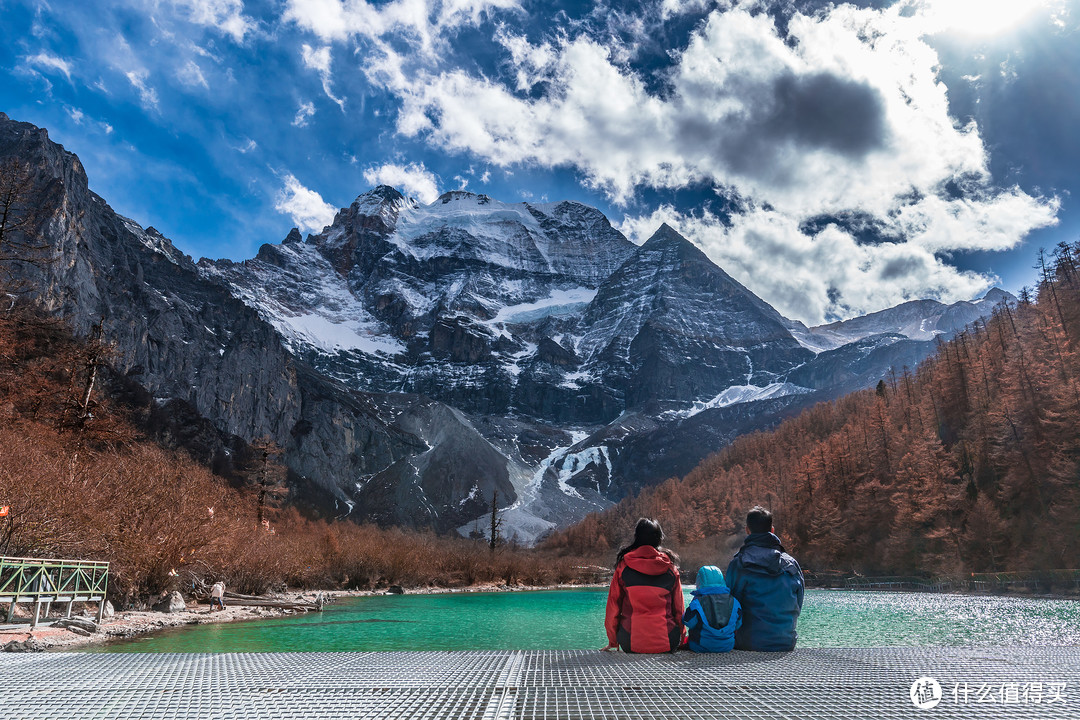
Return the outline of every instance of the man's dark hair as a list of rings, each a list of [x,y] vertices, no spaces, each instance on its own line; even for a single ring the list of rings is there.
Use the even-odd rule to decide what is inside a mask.
[[[750,533],[758,533],[771,532],[773,528],[773,522],[772,513],[765,508],[759,505],[752,508],[748,513],[746,519],[746,525]]]

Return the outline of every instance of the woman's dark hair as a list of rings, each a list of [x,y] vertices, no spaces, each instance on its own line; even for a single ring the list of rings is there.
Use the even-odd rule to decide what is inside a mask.
[[[652,546],[668,556],[673,563],[677,564],[679,559],[675,553],[661,546],[664,536],[662,528],[658,521],[648,518],[640,518],[636,524],[633,541],[628,545],[620,550],[617,556],[615,565],[622,561],[625,554],[643,546]]]

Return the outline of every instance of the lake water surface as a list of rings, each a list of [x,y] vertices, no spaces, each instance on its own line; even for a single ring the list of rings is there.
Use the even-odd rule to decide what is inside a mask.
[[[603,626],[607,590],[573,590],[377,596],[343,599],[329,606],[322,612],[266,620],[191,626],[87,649],[92,652],[216,652],[537,649],[593,649],[607,644]],[[799,622],[799,647],[958,646],[989,645],[1080,645],[1080,601],[1006,597],[983,597],[937,594],[809,590]]]

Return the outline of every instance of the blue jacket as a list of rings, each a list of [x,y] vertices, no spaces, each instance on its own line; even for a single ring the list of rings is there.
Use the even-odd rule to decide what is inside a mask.
[[[683,617],[683,621],[688,633],[690,649],[695,652],[729,652],[734,648],[735,633],[742,623],[742,613],[740,604],[730,593],[725,585],[700,587],[692,592],[693,597]]]
[[[771,651],[789,651],[795,647],[797,636],[796,626],[803,602],[804,582],[802,571],[796,560],[785,552],[778,537],[771,533],[754,533],[747,536],[743,546],[730,563],[727,570],[727,582],[732,594],[742,605],[743,621],[735,636],[735,646],[742,650]]]

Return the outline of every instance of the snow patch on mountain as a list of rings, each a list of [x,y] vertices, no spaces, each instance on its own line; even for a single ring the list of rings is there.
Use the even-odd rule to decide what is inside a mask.
[[[593,299],[597,292],[595,288],[578,287],[567,289],[553,289],[547,297],[536,300],[503,307],[488,323],[492,325],[536,322],[547,317],[573,314],[582,311]]]
[[[536,354],[538,347],[535,343],[526,343],[525,348],[519,352],[512,354],[507,362],[502,366],[512,377],[517,378],[522,372],[521,362],[527,360]]]
[[[811,389],[790,383],[772,383],[765,386],[745,385],[731,386],[710,400],[702,402],[695,402],[692,407],[685,410],[664,412],[665,416],[683,419],[691,417],[709,409],[726,407],[732,405],[793,395],[804,394],[815,392]]]
[[[459,254],[462,249],[460,239],[465,236],[478,240],[486,262],[509,267],[521,267],[519,255],[523,232],[534,242],[542,236],[542,231],[536,219],[528,210],[524,203],[509,204],[471,193],[456,191],[446,193],[430,205],[401,207],[395,232],[389,239],[403,253],[419,260],[427,260],[434,257]]]
[[[573,453],[567,454],[561,458],[558,468],[558,481],[560,490],[569,496],[581,499],[581,496],[576,489],[569,485],[568,481],[580,471],[593,464],[599,467],[606,467],[610,472],[611,464],[608,446],[594,446]]]
[[[227,281],[234,295],[253,308],[280,333],[292,350],[313,349],[325,353],[352,351],[377,355],[396,355],[405,351],[405,345],[390,334],[389,329],[375,318],[350,290],[345,279],[340,276],[314,246],[303,244],[285,244],[278,246],[264,246],[257,258],[241,263],[199,263],[202,274]]]
[[[926,341],[941,336],[950,336],[972,322],[987,316],[1001,303],[1016,304],[1016,298],[1010,294],[994,287],[981,298],[970,302],[962,301],[948,305],[932,299],[913,300],[888,309],[846,320],[809,328],[801,323],[788,321],[788,329],[800,344],[816,353],[832,350],[873,335],[896,334],[913,340]]]
[[[352,350],[369,354],[396,355],[406,351],[405,345],[392,336],[377,334],[378,330],[372,326],[349,320],[336,322],[318,314],[311,313],[297,316],[278,315],[267,318],[286,339],[329,353],[344,350]]]

